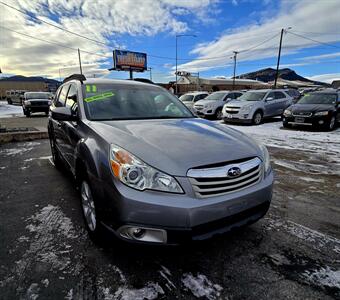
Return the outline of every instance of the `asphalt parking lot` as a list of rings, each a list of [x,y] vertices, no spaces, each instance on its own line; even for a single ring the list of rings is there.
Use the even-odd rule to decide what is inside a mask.
[[[56,170],[51,162],[48,140],[8,144],[0,147],[0,299],[7,299],[232,299],[340,299],[340,139],[340,129],[331,133],[322,133],[282,130],[277,122],[256,127],[236,127],[268,145],[276,178],[272,205],[265,218],[249,227],[204,242],[178,247],[145,247],[108,243],[108,247],[99,247],[90,241],[84,228],[81,216],[78,195],[69,176]]]

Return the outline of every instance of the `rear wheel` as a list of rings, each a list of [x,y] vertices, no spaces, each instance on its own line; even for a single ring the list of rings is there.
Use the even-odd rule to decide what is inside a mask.
[[[25,110],[25,115],[28,119],[31,115],[30,111]]]
[[[263,115],[261,111],[256,111],[253,117],[252,122],[254,125],[258,125],[262,123],[263,117]]]
[[[283,127],[286,128],[291,128],[291,125],[287,122],[283,122]]]
[[[8,104],[12,105],[12,100],[11,99],[7,99]]]
[[[53,163],[55,167],[59,170],[61,170],[63,166],[62,159],[61,161],[60,155],[56,147],[56,145],[55,141],[53,137],[50,137],[50,143],[52,158]]]

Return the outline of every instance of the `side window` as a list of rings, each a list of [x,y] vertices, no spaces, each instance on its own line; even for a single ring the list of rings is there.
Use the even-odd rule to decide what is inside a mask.
[[[64,85],[62,88],[58,97],[55,104],[56,107],[60,107],[65,106],[66,98],[69,87],[69,85]]]
[[[57,102],[59,97],[59,95],[62,89],[62,87],[59,87],[55,94],[55,96],[53,102],[54,105],[57,106]]]
[[[285,94],[284,94],[281,92],[274,92],[275,96],[275,99],[281,99],[286,98]]]
[[[77,102],[78,98],[77,89],[75,85],[73,84],[71,84],[68,93],[66,101],[66,107],[72,108],[70,109],[75,112],[76,112],[77,108]]]
[[[235,93],[235,99],[236,99],[242,95],[242,93]]]
[[[266,100],[270,101],[275,99],[275,93],[273,92],[271,92],[267,95]]]

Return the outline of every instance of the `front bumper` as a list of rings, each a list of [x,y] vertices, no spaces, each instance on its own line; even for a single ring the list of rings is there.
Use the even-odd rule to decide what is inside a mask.
[[[48,112],[49,110],[49,106],[48,104],[46,105],[38,105],[40,106],[36,105],[36,106],[32,105],[28,106],[30,105],[23,106],[23,109],[27,111],[34,112]]]
[[[224,111],[223,112],[223,119],[225,122],[236,123],[248,123],[248,124],[252,122],[251,114],[249,113],[245,114],[239,113],[234,114],[230,114]]]
[[[100,214],[104,225],[117,236],[121,238],[117,231],[123,226],[130,225],[165,230],[167,234],[166,244],[178,244],[192,240],[202,240],[230,230],[256,221],[265,215],[269,207],[272,198],[273,172],[271,171],[264,179],[257,184],[236,192],[220,196],[203,199],[195,198],[189,179],[181,177],[176,178],[180,183],[186,194],[174,194],[151,191],[140,192],[130,188],[119,182],[105,183],[104,181],[96,183],[96,193],[100,199]],[[102,187],[100,192],[98,187]]]
[[[312,116],[308,117],[288,116],[290,117],[283,116],[283,117],[282,121],[287,124],[300,126],[320,127],[322,127],[328,125],[331,119],[331,118],[330,114],[326,116]]]
[[[199,115],[200,116],[211,116],[215,114],[215,109],[213,108],[208,108],[198,109],[194,107],[193,109],[195,114]]]

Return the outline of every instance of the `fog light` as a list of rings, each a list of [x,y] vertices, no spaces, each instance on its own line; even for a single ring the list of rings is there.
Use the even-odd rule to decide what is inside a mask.
[[[131,240],[146,242],[159,243],[166,243],[167,241],[167,233],[164,229],[149,228],[133,226],[126,225],[121,227],[120,227],[117,231],[120,236],[126,239]]]
[[[132,232],[135,238],[140,239],[145,233],[145,229],[139,228],[135,228]]]
[[[319,122],[317,122],[321,125],[325,123],[324,122],[323,120],[319,120]]]
[[[243,118],[247,118],[248,116],[248,114],[245,114],[244,113]]]

